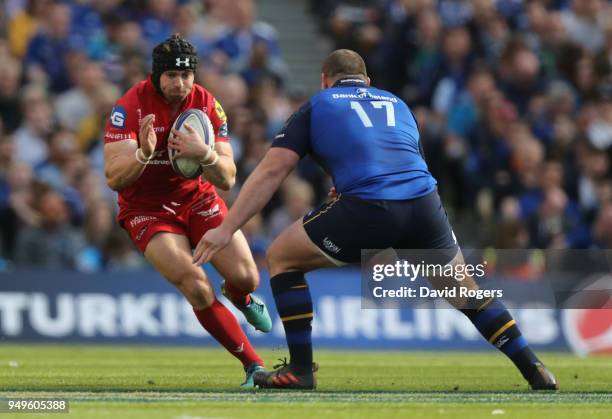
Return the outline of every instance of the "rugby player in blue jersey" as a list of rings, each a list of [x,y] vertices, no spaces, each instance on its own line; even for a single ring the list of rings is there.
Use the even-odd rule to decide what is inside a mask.
[[[285,330],[291,361],[272,372],[255,373],[254,382],[262,388],[312,389],[316,387],[316,366],[313,362],[311,338],[313,307],[305,273],[320,268],[360,262],[362,249],[431,249],[444,256],[438,263],[463,264],[463,257],[437,192],[436,183],[425,162],[416,121],[409,107],[392,93],[371,87],[363,59],[353,50],[336,50],[327,57],[322,65],[321,90],[292,115],[274,141],[271,148],[243,186],[236,201],[221,225],[203,236],[194,253],[194,264],[204,263],[230,242],[233,234],[265,205],[282,182],[304,156],[310,154],[332,177],[337,194],[332,201],[309,213],[286,229],[271,245],[267,254],[272,292]],[[499,299],[490,298],[479,302],[460,300],[450,302],[468,317],[484,337],[512,360],[533,389],[558,389],[555,378],[544,366],[530,348],[511,315]],[[478,287],[471,278],[461,281],[461,286],[473,289]],[[454,281],[433,285],[440,288],[459,285]]]

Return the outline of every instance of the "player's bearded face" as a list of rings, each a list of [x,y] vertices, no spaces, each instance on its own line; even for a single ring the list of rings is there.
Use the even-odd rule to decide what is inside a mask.
[[[162,74],[160,78],[160,87],[166,99],[171,103],[181,103],[191,91],[193,87],[194,79],[194,71],[176,71],[167,71]]]

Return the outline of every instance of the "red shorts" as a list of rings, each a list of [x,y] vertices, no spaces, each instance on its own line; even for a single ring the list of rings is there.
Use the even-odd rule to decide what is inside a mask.
[[[137,247],[144,253],[148,243],[154,235],[160,232],[169,232],[186,236],[189,240],[192,247],[195,247],[201,238],[207,231],[220,225],[228,211],[224,201],[216,194],[209,194],[185,203],[168,202],[160,204],[159,210],[142,210],[130,209],[120,216],[120,224],[126,230]]]

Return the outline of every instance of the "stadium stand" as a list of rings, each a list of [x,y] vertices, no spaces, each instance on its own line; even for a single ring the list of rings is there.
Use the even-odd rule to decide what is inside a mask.
[[[463,246],[521,248],[609,248],[612,235],[612,5],[604,0],[391,0],[311,1],[307,18],[333,48],[353,48],[365,58],[374,84],[400,95],[411,106],[419,122],[427,160]],[[6,0],[0,14],[0,269],[61,267],[89,272],[143,267],[143,261],[114,221],[115,197],[105,184],[102,169],[102,138],[105,120],[120,93],[149,74],[151,46],[177,30],[197,46],[203,62],[196,79],[219,99],[228,114],[230,133],[238,164],[239,181],[243,181],[261,159],[277,129],[317,86],[289,85],[292,60],[285,62],[279,40],[288,35],[257,19],[254,0],[66,0]],[[311,161],[304,162],[260,218],[251,222],[247,233],[257,260],[263,260],[266,244],[293,217],[325,198],[331,183]],[[44,242],[49,250],[38,258],[32,250]],[[70,255],[60,254],[59,242]],[[236,190],[226,197],[231,202]]]

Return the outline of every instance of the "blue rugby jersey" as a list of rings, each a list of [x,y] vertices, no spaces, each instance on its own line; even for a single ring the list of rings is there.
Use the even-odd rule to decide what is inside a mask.
[[[417,124],[408,106],[400,99],[391,93],[368,86],[360,79],[341,79],[333,87],[320,91],[291,116],[284,127],[275,138],[272,146],[291,149],[301,157],[310,154],[332,176],[337,192],[374,200],[402,200],[420,197],[434,191],[437,182],[429,172],[422,151]]]

